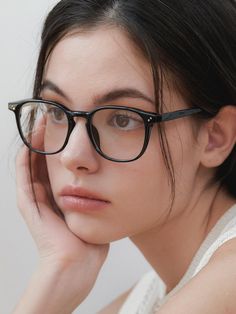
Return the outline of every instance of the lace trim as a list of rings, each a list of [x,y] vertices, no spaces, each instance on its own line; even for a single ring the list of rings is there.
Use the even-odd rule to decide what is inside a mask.
[[[150,307],[151,300],[153,296],[156,289],[156,278],[153,278],[147,290],[146,291],[142,301],[139,306],[138,309],[135,314],[155,314],[155,313],[160,306],[161,301],[159,298],[155,297],[155,302],[151,309],[150,313],[147,313],[147,309],[148,305]]]

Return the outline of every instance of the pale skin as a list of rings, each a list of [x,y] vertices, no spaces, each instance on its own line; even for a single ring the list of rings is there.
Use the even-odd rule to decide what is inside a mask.
[[[183,275],[197,250],[209,231],[217,221],[236,200],[217,184],[205,188],[215,170],[229,155],[236,141],[236,111],[234,106],[226,106],[215,118],[201,124],[196,135],[193,129],[193,118],[185,118],[169,122],[165,125],[176,174],[176,196],[171,213],[168,217],[170,202],[170,186],[168,182],[168,174],[163,161],[157,130],[153,129],[148,147],[144,155],[136,161],[128,163],[115,163],[99,156],[92,146],[87,135],[84,120],[78,120],[67,146],[62,152],[45,158],[39,155],[33,154],[34,173],[33,178],[41,213],[40,219],[30,188],[27,148],[22,148],[17,159],[17,180],[18,204],[39,250],[39,265],[18,305],[15,309],[14,314],[38,313],[63,314],[71,313],[86,297],[92,288],[109,251],[109,243],[128,236],[141,251],[146,259],[165,281],[168,291],[172,290]],[[88,32],[76,32],[67,36],[59,42],[51,54],[44,72],[44,79],[53,83],[58,89],[47,87],[42,92],[42,97],[63,104],[72,110],[91,111],[106,94],[112,91],[130,88],[137,90],[146,96],[150,101],[135,96],[119,96],[101,105],[123,105],[155,112],[153,86],[150,66],[121,30],[114,28],[102,27]],[[161,314],[176,314],[187,313],[200,314],[235,313],[236,303],[233,293],[236,288],[236,274],[234,270],[236,259],[236,240],[231,240],[220,248],[214,255],[206,268],[202,271],[160,309]],[[107,205],[97,213],[84,213],[66,208],[61,201],[60,192],[66,185],[73,185],[94,192],[107,201]],[[166,111],[171,111],[187,108],[184,98],[177,93],[169,82],[164,91],[164,99]],[[99,313],[117,313],[128,292]],[[52,196],[64,215],[65,222],[52,211]],[[218,285],[227,292],[225,298],[219,295]],[[205,299],[206,294],[212,296]],[[49,292],[53,289],[53,295]]]

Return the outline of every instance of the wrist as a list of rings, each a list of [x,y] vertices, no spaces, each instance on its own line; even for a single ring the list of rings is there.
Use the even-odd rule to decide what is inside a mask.
[[[50,264],[40,263],[33,275],[23,296],[13,313],[14,314],[29,314],[33,313],[36,314],[46,313],[55,314],[71,314],[85,298],[87,296],[86,289],[84,289],[83,284],[84,280],[80,280],[79,274],[75,274],[73,267],[66,267],[66,265],[61,263],[52,263]]]

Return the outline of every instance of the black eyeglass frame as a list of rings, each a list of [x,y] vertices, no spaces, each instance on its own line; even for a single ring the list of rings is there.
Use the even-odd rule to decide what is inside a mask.
[[[140,158],[144,153],[148,145],[151,133],[152,128],[154,123],[158,123],[168,121],[185,117],[202,112],[203,110],[199,108],[194,108],[178,110],[177,111],[160,114],[144,111],[136,108],[124,106],[118,106],[112,105],[102,106],[98,107],[91,111],[74,111],[70,110],[65,106],[56,102],[47,100],[39,99],[26,99],[21,101],[11,102],[8,103],[8,109],[14,112],[19,133],[24,143],[31,151],[45,155],[53,155],[58,153],[62,151],[66,146],[69,140],[71,134],[76,124],[74,120],[75,117],[81,117],[87,119],[86,126],[87,132],[90,140],[97,153],[106,159],[115,162],[129,162],[134,161]],[[93,134],[93,130],[92,119],[95,113],[99,111],[106,109],[110,109],[127,110],[135,113],[140,115],[144,122],[145,129],[145,133],[143,147],[140,153],[137,157],[130,159],[121,160],[110,157],[103,153],[97,144]],[[51,153],[44,152],[33,148],[31,146],[25,139],[20,124],[20,111],[22,106],[28,102],[31,103],[43,103],[56,106],[66,113],[68,121],[68,130],[66,138],[64,144],[58,151]]]

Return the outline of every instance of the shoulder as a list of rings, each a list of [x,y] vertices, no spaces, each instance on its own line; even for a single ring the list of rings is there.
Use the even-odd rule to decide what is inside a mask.
[[[200,277],[196,279],[196,283],[199,278],[199,287],[202,286],[200,283],[207,285],[205,297],[210,301],[216,304],[219,302],[219,308],[222,308],[222,312],[218,313],[236,313],[236,300],[235,296],[236,286],[236,273],[235,269],[236,261],[236,236],[235,238],[230,239],[221,245],[213,254],[205,268],[200,272],[199,276]]]
[[[236,300],[235,296],[236,286],[236,273],[235,269],[236,261],[236,237],[233,237],[225,242],[217,248],[206,265],[199,273],[196,277],[192,279],[193,287],[200,290],[200,294],[209,304],[212,304],[212,312],[210,310],[209,313],[229,313],[236,313]],[[216,306],[218,303],[218,308],[216,311]],[[194,288],[192,292],[195,292]],[[221,307],[221,311],[219,310]],[[191,288],[191,282],[190,285]]]
[[[236,313],[236,300],[235,296],[236,286],[236,273],[235,269],[236,261],[236,238],[232,238],[220,246],[214,253],[207,264],[183,287],[166,302],[160,309],[160,314],[173,314],[188,313],[190,307],[192,314],[231,314]]]
[[[235,237],[227,241],[216,250],[212,256],[211,261],[220,261],[223,259],[228,258],[226,259],[236,258],[236,234]]]
[[[130,292],[132,291],[133,287],[131,287],[131,288],[123,293],[114,300],[109,304],[97,313],[98,314],[117,314],[123,304],[127,298]]]

